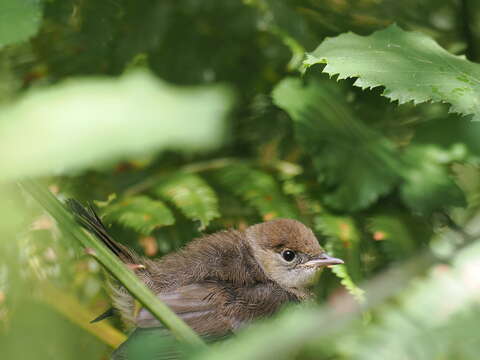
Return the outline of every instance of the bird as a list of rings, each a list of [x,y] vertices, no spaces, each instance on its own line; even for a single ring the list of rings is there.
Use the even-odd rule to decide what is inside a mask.
[[[80,225],[99,239],[162,301],[166,304],[196,332],[202,337],[220,337],[235,333],[255,320],[272,316],[287,303],[299,303],[313,297],[308,287],[320,269],[326,266],[344,264],[342,260],[328,255],[320,245],[312,230],[299,221],[292,219],[275,219],[252,225],[242,231],[233,229],[221,231],[195,239],[179,250],[157,259],[144,257],[112,238],[92,205],[85,206],[73,199],[69,199],[66,204]],[[133,296],[121,285],[112,281],[110,287],[113,306],[127,327],[140,328],[161,327],[160,323],[145,307],[139,310]]]

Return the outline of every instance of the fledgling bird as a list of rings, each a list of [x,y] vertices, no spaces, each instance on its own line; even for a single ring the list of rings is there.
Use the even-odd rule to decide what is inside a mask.
[[[236,331],[253,320],[270,316],[288,302],[299,302],[312,296],[306,288],[318,270],[328,265],[344,264],[342,260],[331,257],[322,249],[312,231],[300,222],[289,219],[276,219],[248,227],[245,231],[230,230],[218,232],[192,241],[182,249],[156,260],[148,259],[137,254],[132,250],[112,239],[92,207],[85,208],[75,200],[69,200],[67,204],[81,224],[96,236],[130,268],[155,294],[200,335],[208,337],[220,337]],[[161,325],[145,308],[136,312],[134,299],[124,287],[113,285],[112,298],[114,308],[118,310],[125,324],[137,327],[152,327]]]

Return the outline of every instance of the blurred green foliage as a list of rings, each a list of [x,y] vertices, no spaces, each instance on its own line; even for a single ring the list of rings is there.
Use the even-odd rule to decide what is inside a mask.
[[[317,303],[286,311],[201,354],[185,353],[184,357],[244,359],[385,359],[476,359],[480,350],[474,328],[480,317],[478,309],[480,255],[476,238],[479,233],[480,135],[478,95],[480,50],[480,5],[472,0],[374,0],[255,0],[233,1],[193,0],[163,1],[141,0],[3,0],[0,5],[0,348],[7,359],[29,358],[104,359],[112,352],[105,344],[118,344],[119,319],[111,321],[111,333],[100,335],[89,325],[81,329],[75,316],[65,319],[65,303],[78,305],[72,312],[99,314],[109,307],[98,266],[14,181],[33,176],[60,199],[71,197],[96,203],[115,238],[149,257],[160,256],[177,249],[193,238],[229,227],[244,228],[250,224],[278,217],[297,218],[313,228],[325,249],[346,261],[345,266],[324,271],[315,287]],[[141,359],[162,351],[153,332],[136,331],[117,355]],[[47,283],[77,301],[48,299]]]

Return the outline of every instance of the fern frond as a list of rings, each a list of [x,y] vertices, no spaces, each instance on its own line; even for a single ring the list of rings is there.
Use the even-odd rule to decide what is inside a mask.
[[[217,179],[224,187],[236,195],[240,197],[259,212],[262,217],[266,220],[272,219],[277,217],[292,218],[298,218],[297,212],[291,201],[282,193],[278,184],[271,175],[244,164],[237,164],[226,167],[217,172]]]
[[[324,246],[330,255],[341,258],[345,261],[345,265],[339,266],[334,266],[332,269],[335,275],[341,279],[341,283],[346,289],[353,296],[360,302],[364,301],[364,292],[361,288],[357,286],[355,282],[362,278],[360,263],[360,251],[359,247],[360,239],[360,234],[352,218],[347,217],[343,217],[327,215],[317,216],[315,220],[315,229],[319,231],[328,238]]]
[[[331,268],[332,272],[341,280],[340,282],[345,288],[359,303],[363,303],[365,300],[365,291],[356,285],[351,278],[345,265],[336,265]]]
[[[174,224],[175,220],[172,213],[164,203],[160,201],[152,199],[146,196],[133,196],[120,201],[111,205],[106,208],[105,213],[107,219],[117,222],[138,232],[144,235],[149,235],[155,228]]]
[[[158,196],[175,204],[187,218],[194,220],[199,220],[201,224],[199,230],[205,229],[212,220],[220,216],[217,196],[213,189],[200,177],[196,175],[187,173],[177,173],[158,184],[154,189],[154,193]]]

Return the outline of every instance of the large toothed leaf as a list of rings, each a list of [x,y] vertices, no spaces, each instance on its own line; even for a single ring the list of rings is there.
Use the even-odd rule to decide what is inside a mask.
[[[220,216],[218,209],[218,200],[214,191],[203,179],[198,176],[193,174],[179,173],[167,179],[154,188],[154,192],[159,196],[174,203],[183,213],[187,217],[194,220],[199,220],[201,223],[200,230],[203,230],[209,224],[211,220]]]
[[[167,149],[176,149],[186,151],[209,149],[221,143],[225,128],[224,116],[231,103],[231,98],[224,88],[215,86],[195,87],[180,87],[167,84],[144,72],[131,72],[119,78],[91,78],[73,79],[63,83],[29,93],[16,103],[0,110],[0,178],[16,178],[24,176],[34,176],[83,170],[102,164],[148,154]]]
[[[27,40],[32,36],[36,34],[41,21],[42,15],[41,0],[2,0],[0,3],[0,48],[6,45]]]
[[[305,63],[306,67],[319,63],[327,63],[323,71],[331,75],[338,75],[339,79],[358,77],[354,84],[362,88],[385,87],[383,95],[394,101],[398,100],[399,104],[411,101],[418,103],[429,101],[451,103],[451,111],[466,115],[473,114],[475,120],[480,120],[480,65],[468,61],[462,57],[451,54],[438,45],[433,39],[421,33],[404,31],[395,24],[383,30],[378,31],[369,36],[361,36],[351,33],[346,33],[334,38],[326,39],[317,49],[307,56]]]
[[[110,206],[105,210],[107,219],[115,221],[127,227],[129,227],[142,234],[149,235],[153,230],[162,226],[171,225],[175,222],[173,215],[166,205],[160,201],[151,199],[146,196],[134,196],[118,202]]]
[[[304,149],[312,158],[319,181],[326,189],[321,201],[331,207],[340,210],[358,210],[368,206],[382,195],[388,193],[399,179],[398,172],[400,164],[392,143],[380,134],[367,127],[355,114],[350,103],[346,102],[346,95],[333,80],[326,79],[320,80],[312,79],[304,86],[301,80],[291,78],[283,81],[274,89],[273,96],[275,104],[288,112],[294,122],[296,137]]]
[[[242,198],[260,213],[263,217],[266,220],[278,217],[289,218],[296,218],[298,215],[296,210],[291,203],[281,191],[277,183],[272,176],[264,172],[242,164],[232,165],[223,169],[217,173],[217,178],[225,188]]]

